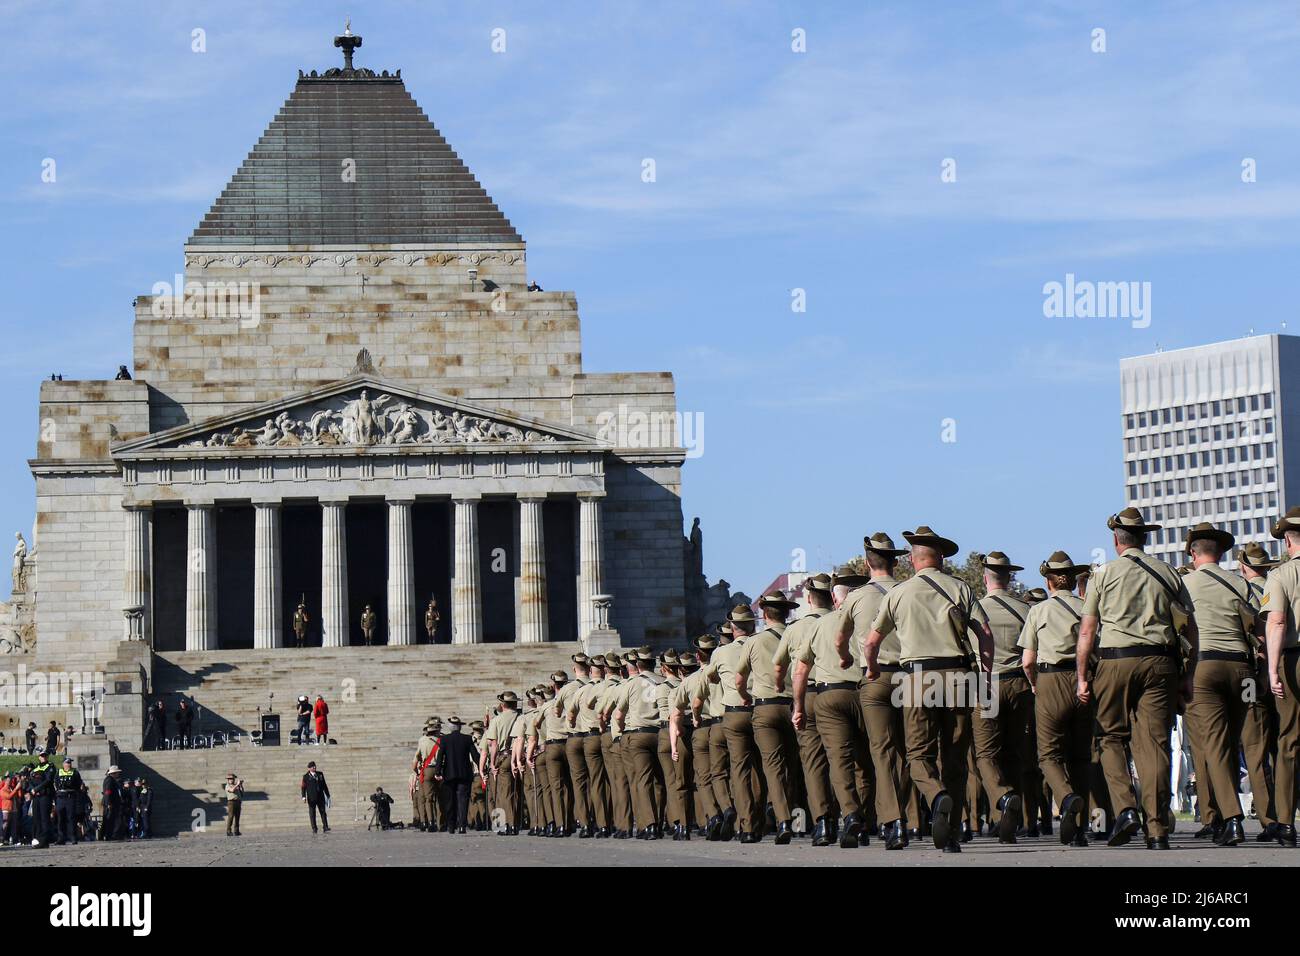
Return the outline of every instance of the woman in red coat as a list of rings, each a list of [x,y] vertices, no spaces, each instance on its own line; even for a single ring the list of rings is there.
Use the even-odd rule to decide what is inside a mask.
[[[329,709],[322,696],[318,694],[312,711],[315,723],[315,731],[318,743],[324,744],[328,742],[328,719]]]

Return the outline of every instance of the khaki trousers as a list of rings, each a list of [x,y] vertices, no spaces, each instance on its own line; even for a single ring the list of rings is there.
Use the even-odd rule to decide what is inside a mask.
[[[777,823],[788,822],[792,819],[796,790],[793,772],[798,760],[798,744],[791,719],[792,703],[758,705],[754,707],[752,724],[753,736],[761,761],[768,799],[772,805]]]
[[[1088,819],[1086,808],[1089,802],[1089,765],[1091,760],[1094,719],[1093,706],[1081,704],[1076,696],[1077,678],[1075,671],[1038,673],[1036,682],[1035,711],[1039,765],[1052,796],[1059,808],[1067,794],[1077,795],[1085,801],[1084,821]]]
[[[696,796],[700,804],[701,818],[696,820],[697,825],[704,826],[711,820],[722,812],[717,802],[714,790],[711,784],[711,756],[709,727],[693,728],[689,738],[689,743]],[[683,744],[679,738],[679,748]]]
[[[765,820],[765,808],[758,769],[759,763],[758,751],[754,738],[752,709],[740,710],[728,710],[722,721],[727,747],[730,770],[730,785],[738,822],[737,828],[740,832],[763,834]]]
[[[565,740],[566,762],[569,775],[573,814],[576,821],[584,827],[589,827],[593,825],[589,795],[589,783],[585,755],[584,739],[575,733],[571,733]]]
[[[968,701],[944,691],[934,700],[927,700],[922,691],[927,681],[936,682],[945,688],[967,679],[970,672],[960,668],[905,673],[901,689],[904,706],[904,726],[909,773],[928,810],[942,791],[954,800],[949,822],[955,829],[962,819],[971,743],[971,708]]]
[[[1300,648],[1291,648],[1282,654],[1278,669],[1284,692],[1284,697],[1277,701],[1278,721],[1278,751],[1275,772],[1275,808],[1279,824],[1293,826],[1296,806],[1296,776],[1300,761]]]
[[[841,812],[845,816],[862,814],[863,796],[859,787],[862,769],[869,761],[868,750],[861,707],[857,689],[819,689],[816,700],[817,724],[828,764],[830,782]]]
[[[549,789],[549,798],[553,819],[557,827],[566,830],[570,827],[572,819],[572,799],[566,745],[565,740],[546,744],[544,755]]]
[[[434,777],[434,768],[432,764],[424,770],[424,778],[418,791],[422,810],[421,815],[426,827],[439,828],[441,821],[439,798],[439,786]]]
[[[1256,668],[1254,698],[1249,702],[1242,730],[1241,741],[1256,814],[1262,825],[1269,826],[1277,823],[1274,800],[1275,782],[1274,771],[1277,744],[1275,729],[1277,715],[1276,702],[1268,685],[1266,665]]]
[[[1179,675],[1176,660],[1168,655],[1100,660],[1094,682],[1102,766],[1115,815],[1137,805],[1124,745],[1130,746],[1141,790],[1148,837],[1167,836],[1171,794],[1171,759],[1170,740],[1178,694]]]
[[[488,812],[486,795],[481,777],[475,774],[471,786],[469,824],[473,826],[486,825],[488,818]]]
[[[729,755],[722,721],[720,717],[708,727],[710,762],[710,784],[713,790],[715,800],[723,813],[734,806],[731,788]]]
[[[621,738],[616,739],[608,732],[601,737],[604,762],[609,781],[612,824],[617,830],[628,831],[631,825],[631,808],[629,802],[624,759]]]
[[[544,749],[535,755],[533,763],[533,772],[536,778],[537,794],[536,800],[539,818],[539,826],[543,827],[556,822],[551,801],[550,777],[547,769]]]
[[[611,826],[610,793],[609,781],[604,763],[602,737],[596,733],[583,738],[583,750],[587,776],[590,811],[595,826],[603,829]]]
[[[1202,822],[1208,824],[1225,820],[1242,814],[1238,792],[1239,749],[1248,706],[1244,698],[1250,691],[1254,680],[1254,669],[1248,663],[1202,659],[1197,663],[1193,675],[1193,697],[1187,706],[1185,715],[1197,774],[1196,786]]]
[[[902,708],[893,699],[896,675],[904,672],[883,672],[874,680],[864,680],[859,686],[859,700],[867,733],[868,743],[875,774],[876,809],[878,820],[885,823],[903,818],[918,827],[921,819],[918,801],[905,760],[906,747]]]
[[[665,788],[665,800],[663,808],[663,818],[668,824],[685,826],[688,821],[687,807],[689,796],[688,778],[685,774],[689,771],[689,746],[685,740],[679,740],[679,761],[672,761],[671,744],[668,728],[661,728],[658,735],[657,752]]]
[[[1033,696],[1027,680],[1022,674],[998,675],[995,685],[998,697],[996,714],[988,717],[978,706],[972,710],[972,737],[976,768],[990,807],[990,822],[996,822],[1001,818],[996,804],[1007,791],[1018,790],[1022,798],[1024,820],[1031,821],[1036,818],[1036,796],[1030,791],[1024,778],[1027,754],[1026,749],[1032,746],[1027,730],[1033,706]],[[980,679],[986,682],[988,677],[982,675]]]
[[[496,772],[494,786],[496,801],[496,806],[504,810],[504,822],[509,826],[517,826],[519,814],[518,799],[518,780],[511,771],[509,754],[499,756],[496,766]]]
[[[806,794],[813,822],[831,815],[834,810],[829,775],[829,765],[818,727],[816,713],[817,692],[809,688],[805,694],[804,727],[796,732]]]
[[[655,801],[656,791],[656,780],[659,769],[657,727],[643,731],[626,731],[622,738],[624,744],[626,765],[630,756],[630,777],[635,825],[642,830],[656,825],[660,814]]]

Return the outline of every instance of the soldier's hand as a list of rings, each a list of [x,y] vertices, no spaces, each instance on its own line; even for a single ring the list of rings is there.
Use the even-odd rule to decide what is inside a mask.
[[[1270,669],[1269,676],[1269,680],[1270,688],[1274,696],[1282,700],[1285,697],[1283,684],[1277,671]]]
[[[1077,681],[1076,697],[1083,704],[1089,704],[1091,697],[1091,689],[1088,681],[1081,679]]]
[[[796,730],[802,730],[804,726],[804,713],[802,709],[797,708],[792,711],[792,721],[793,725]]]
[[[671,758],[673,762],[678,762],[678,752],[675,746],[671,749]]]
[[[879,678],[880,671],[877,663],[869,663],[866,669],[866,675],[869,680],[875,680]]]
[[[842,669],[847,669],[853,666],[854,662],[851,652],[847,649],[839,652],[839,656],[840,664]]]

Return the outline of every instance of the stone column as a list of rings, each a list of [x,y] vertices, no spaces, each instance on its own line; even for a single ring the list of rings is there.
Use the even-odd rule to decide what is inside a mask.
[[[467,496],[453,499],[454,509],[454,552],[452,602],[452,643],[459,644],[483,643],[481,572],[479,562],[479,546],[477,514],[479,496]]]
[[[412,517],[413,499],[388,499],[388,615],[389,625],[388,644],[393,645],[407,645],[416,643]]]
[[[520,514],[520,617],[517,640],[521,643],[540,643],[548,640],[548,618],[543,509],[546,494],[529,494],[519,496]]]
[[[186,502],[187,513],[186,632],[186,650],[217,650],[217,605],[216,584],[217,548],[214,504],[210,502],[200,503]]]
[[[322,604],[320,617],[322,630],[322,647],[342,647],[350,644],[348,615],[349,601],[348,589],[346,527],[345,518],[346,500],[328,501],[322,499]]]
[[[579,493],[579,589],[578,598],[579,620],[579,639],[585,641],[593,629],[597,629],[596,612],[593,602],[594,597],[603,592],[603,541],[602,506],[603,492]]]
[[[125,541],[124,608],[144,608],[139,624],[138,638],[152,645],[151,570],[151,537],[152,507],[151,503],[125,505],[126,520]],[[123,639],[132,639],[130,619],[125,622],[126,632]]]
[[[284,647],[281,533],[281,511],[279,502],[254,502],[255,514],[255,562],[253,639],[255,649]]]

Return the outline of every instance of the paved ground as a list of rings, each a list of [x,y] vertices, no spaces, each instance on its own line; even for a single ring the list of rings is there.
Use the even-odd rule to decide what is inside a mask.
[[[918,843],[904,851],[887,853],[879,842],[858,850],[815,849],[797,838],[789,847],[777,847],[770,842],[756,846],[710,843],[696,839],[685,843],[500,837],[488,833],[453,836],[406,831],[372,832],[350,827],[315,836],[307,829],[252,832],[237,839],[215,833],[154,840],[144,843],[92,843],[40,851],[29,847],[0,849],[0,868],[19,866],[310,866],[470,866],[474,865],[567,866],[703,866],[712,865],[993,866],[1012,867],[1067,866],[1114,867],[1295,866],[1300,860],[1295,851],[1253,842],[1258,826],[1249,824],[1250,843],[1234,849],[1218,849],[1192,837],[1190,828],[1174,834],[1170,853],[1147,852],[1139,843],[1113,850],[1101,844],[1086,848],[1063,848],[1053,837],[1022,841],[1014,847],[999,847],[994,839],[984,838],[965,845],[962,855],[946,855]]]

